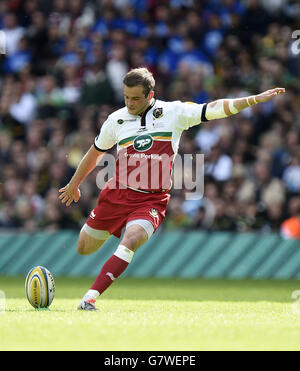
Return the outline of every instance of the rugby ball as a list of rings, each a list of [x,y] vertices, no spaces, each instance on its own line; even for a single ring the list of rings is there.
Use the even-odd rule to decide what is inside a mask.
[[[45,308],[49,307],[52,302],[54,298],[55,292],[55,284],[54,279],[51,273],[46,268],[41,266],[38,266],[31,269],[28,273],[26,277],[25,284],[25,292],[28,300],[31,305],[35,308]]]

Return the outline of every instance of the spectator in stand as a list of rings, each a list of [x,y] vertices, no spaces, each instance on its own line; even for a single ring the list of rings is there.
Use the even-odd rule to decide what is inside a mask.
[[[4,17],[4,25],[3,30],[5,34],[6,50],[6,55],[10,57],[12,55],[18,51],[18,45],[20,41],[23,37],[25,33],[25,29],[18,24],[18,21],[16,15],[12,12],[8,12]]]
[[[209,175],[215,180],[220,182],[227,181],[231,178],[232,174],[232,161],[230,157],[226,154],[221,151],[220,145],[217,144],[212,147],[208,158],[205,162],[205,175]]]
[[[300,202],[299,197],[295,197],[297,198],[292,198],[289,203],[290,213],[290,217],[283,221],[281,225],[280,231],[281,235],[283,238],[292,239],[296,239],[300,241]]]

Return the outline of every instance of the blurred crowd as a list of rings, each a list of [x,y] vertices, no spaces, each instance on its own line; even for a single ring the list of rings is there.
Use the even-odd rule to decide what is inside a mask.
[[[290,218],[300,217],[300,58],[293,47],[292,31],[300,29],[300,5],[297,1],[277,0],[95,0],[0,0],[0,28],[6,34],[6,54],[1,56],[0,77],[0,229],[18,228],[27,231],[81,228],[97,200],[99,192],[96,182],[97,170],[81,185],[81,200],[67,208],[58,201],[58,189],[68,182],[82,157],[93,142],[108,114],[123,105],[122,78],[130,68],[145,66],[152,71],[156,80],[155,95],[157,99],[190,101],[202,103],[221,98],[240,97],[255,94],[277,86],[286,88],[286,93],[267,103],[251,107],[234,116],[193,127],[182,135],[179,153],[205,154],[204,168],[205,182],[203,197],[197,200],[186,200],[185,190],[173,190],[166,218],[161,228],[167,230],[182,228],[189,230],[281,232],[282,223]]]

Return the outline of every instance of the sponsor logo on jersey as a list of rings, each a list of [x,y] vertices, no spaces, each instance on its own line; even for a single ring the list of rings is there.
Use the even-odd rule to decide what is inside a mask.
[[[148,134],[143,134],[145,135],[140,135],[135,138],[133,142],[134,149],[140,152],[146,151],[151,148],[153,144],[153,140],[152,136]]]
[[[144,132],[148,130],[146,127],[142,127],[138,130],[136,131],[138,132]]]
[[[117,122],[120,126],[121,125],[125,122],[134,122],[138,120],[135,118],[131,119],[118,119]]]

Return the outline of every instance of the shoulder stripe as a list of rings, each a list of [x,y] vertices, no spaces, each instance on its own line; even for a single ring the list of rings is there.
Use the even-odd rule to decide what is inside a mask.
[[[172,137],[172,132],[155,132],[153,133],[148,133],[153,137]]]
[[[118,145],[119,143],[119,147],[120,146],[132,141],[138,136],[136,135],[137,136],[133,136],[125,138],[119,141]]]

